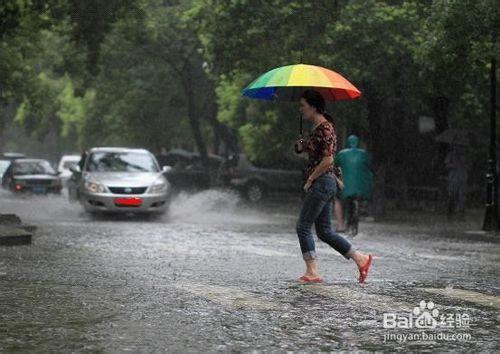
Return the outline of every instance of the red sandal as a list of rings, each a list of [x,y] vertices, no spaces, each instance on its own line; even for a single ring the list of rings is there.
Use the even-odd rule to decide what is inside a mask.
[[[322,283],[324,282],[323,278],[319,277],[315,278],[311,278],[307,276],[301,276],[298,280],[299,283]]]
[[[364,266],[360,267],[359,268],[359,280],[358,278],[359,283],[364,283],[368,275],[368,272],[371,266],[373,258],[371,254],[369,256],[368,254],[368,259]]]

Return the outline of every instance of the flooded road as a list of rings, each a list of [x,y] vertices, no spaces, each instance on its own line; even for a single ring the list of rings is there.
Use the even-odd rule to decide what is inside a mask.
[[[464,230],[423,224],[362,223],[360,234],[352,240],[355,247],[374,254],[374,264],[366,285],[358,285],[356,268],[323,243],[317,242],[320,270],[327,283],[319,285],[298,285],[295,280],[304,270],[295,230],[298,202],[293,200],[283,203],[270,202],[257,207],[244,205],[234,193],[207,191],[193,195],[181,195],[174,202],[169,215],[158,218],[117,217],[93,219],[64,197],[36,197],[16,198],[4,192],[0,193],[0,213],[16,213],[26,222],[38,226],[32,246],[0,247],[0,351],[26,350],[201,351],[299,350],[312,351],[348,350],[448,350],[499,351],[499,279],[500,244],[497,236],[468,234]],[[419,318],[426,322],[417,328]]]

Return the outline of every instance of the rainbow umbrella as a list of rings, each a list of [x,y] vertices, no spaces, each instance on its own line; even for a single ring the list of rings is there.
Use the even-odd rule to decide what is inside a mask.
[[[318,66],[303,64],[296,64],[276,68],[267,72],[259,77],[244,89],[242,91],[242,95],[252,98],[270,100],[281,100],[296,101],[300,99],[302,93],[307,89],[314,89],[320,92],[324,96],[325,100],[333,101],[338,100],[350,100],[355,99],[361,96],[361,92],[352,84],[346,79],[339,74],[331,70]]]

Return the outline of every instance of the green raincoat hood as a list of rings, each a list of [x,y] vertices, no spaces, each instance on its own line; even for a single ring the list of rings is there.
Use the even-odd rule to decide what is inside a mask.
[[[359,142],[359,138],[355,135],[350,135],[347,140],[347,146],[350,148],[358,148]]]

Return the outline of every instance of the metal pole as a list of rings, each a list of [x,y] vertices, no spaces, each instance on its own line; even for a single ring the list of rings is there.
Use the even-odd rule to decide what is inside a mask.
[[[496,144],[496,62],[496,58],[492,58],[491,62],[490,79],[490,110],[490,148],[488,164],[488,171],[486,175],[487,183],[486,194],[486,207],[485,216],[483,224],[483,230],[490,231],[499,230],[498,213],[498,174],[497,167]]]

